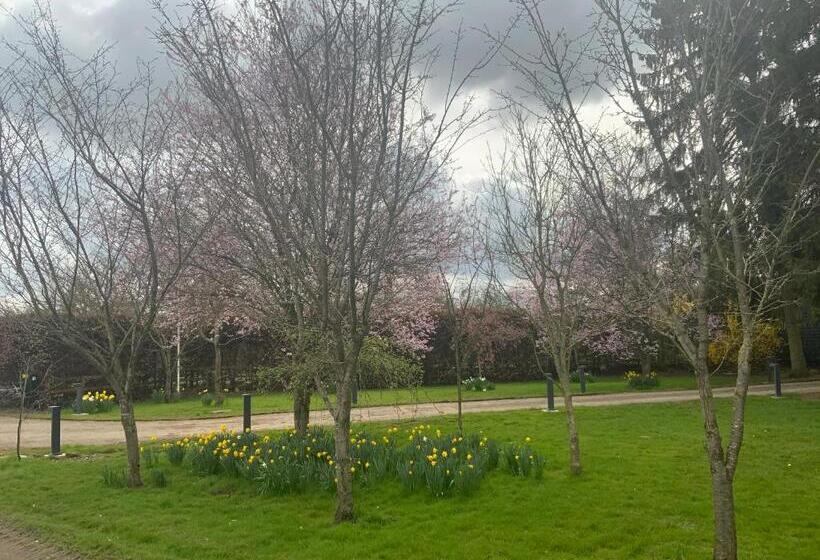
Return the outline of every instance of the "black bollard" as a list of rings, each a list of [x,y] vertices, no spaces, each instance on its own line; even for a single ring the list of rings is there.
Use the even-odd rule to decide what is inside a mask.
[[[580,386],[580,391],[582,394],[586,392],[586,381],[585,377],[584,366],[578,366],[578,370]]]
[[[251,394],[243,394],[243,431],[245,432],[250,431],[251,427]]]
[[[775,387],[775,397],[782,397],[781,384],[781,376],[778,362],[772,362],[771,364]]]
[[[50,406],[51,414],[51,456],[59,456],[61,452],[61,435],[60,431],[61,413],[61,406]]]
[[[552,376],[548,374],[547,379],[547,411],[551,412],[555,412],[554,393],[554,382]]]

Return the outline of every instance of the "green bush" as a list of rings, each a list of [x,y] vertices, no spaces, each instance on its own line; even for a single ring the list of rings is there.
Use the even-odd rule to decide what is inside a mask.
[[[580,383],[580,375],[578,371],[570,373],[570,379],[572,383]],[[588,372],[585,372],[584,377],[587,384],[596,382],[596,378]]]
[[[199,393],[200,399],[203,406],[208,407],[212,406],[214,402],[214,398],[209,394],[207,389],[205,389]]]

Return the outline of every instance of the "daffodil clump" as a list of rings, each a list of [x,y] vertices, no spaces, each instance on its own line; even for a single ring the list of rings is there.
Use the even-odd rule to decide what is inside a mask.
[[[79,412],[94,414],[92,413],[106,412],[112,409],[116,403],[116,396],[105,389],[101,391],[87,392],[82,395],[81,399]]]
[[[465,390],[471,391],[482,392],[490,391],[495,389],[495,385],[483,376],[479,376],[477,377],[469,377],[463,380],[462,384]]]
[[[498,466],[498,445],[481,434],[460,435],[446,434],[437,429],[433,431],[429,425],[419,425],[411,429],[407,437],[408,444],[403,450],[404,458],[398,469],[399,478],[403,485],[410,490],[425,488],[434,496],[446,496],[450,494],[468,494],[477,488],[486,474]]]
[[[546,462],[545,458],[531,448],[530,444],[532,440],[530,437],[526,437],[522,445],[510,444],[504,447],[503,452],[506,467],[509,472],[515,476],[527,477],[531,476],[537,479],[543,478],[542,477]]]
[[[293,431],[272,435],[260,435],[250,431],[237,433],[222,426],[219,430],[162,444],[161,448],[171,464],[179,465],[187,462],[195,472],[205,475],[225,475],[245,478],[253,482],[261,495],[278,495],[303,491],[311,486],[331,490],[335,488],[341,466],[335,461],[333,433],[325,429],[312,429],[303,437]],[[446,434],[427,425],[418,425],[404,432],[395,426],[378,435],[362,431],[350,431],[350,463],[345,466],[359,484],[368,485],[386,478],[395,478],[410,491],[425,490],[437,497],[469,493],[476,489],[486,474],[499,466],[501,454],[496,443],[481,434],[462,435]],[[546,461],[527,446],[525,451],[535,467],[514,473],[525,476],[530,473],[539,476]]]
[[[652,371],[647,374],[640,373],[633,370],[630,370],[625,373],[624,377],[627,382],[628,386],[637,389],[643,389],[656,387],[660,384],[656,372]]]

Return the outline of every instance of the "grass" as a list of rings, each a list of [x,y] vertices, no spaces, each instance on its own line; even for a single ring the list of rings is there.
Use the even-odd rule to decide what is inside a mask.
[[[323,558],[428,558],[677,559],[709,558],[712,534],[708,468],[703,450],[703,432],[697,403],[678,403],[578,409],[584,472],[577,478],[568,475],[564,415],[532,411],[465,415],[465,428],[503,441],[519,441],[528,434],[549,460],[543,481],[515,479],[503,473],[492,473],[472,497],[437,500],[422,494],[408,494],[391,481],[356,490],[357,524],[332,525],[333,496],[318,490],[281,498],[259,498],[247,482],[223,477],[197,477],[183,467],[162,466],[168,475],[168,487],[134,490],[107,488],[102,483],[102,469],[124,465],[122,454],[109,448],[74,450],[93,455],[64,461],[0,459],[0,517],[74,548],[92,558],[120,559]],[[746,435],[736,482],[739,545],[742,559],[814,559],[820,546],[820,400],[749,398]],[[717,402],[724,426],[728,424],[729,400]],[[452,417],[436,424],[452,430]]]
[[[187,397],[172,403],[140,402],[135,405],[135,415],[138,420],[163,420],[228,417],[242,415],[242,395],[227,394],[221,406],[204,406],[198,397]],[[429,386],[414,388],[360,390],[358,402],[358,407],[431,402],[456,401],[456,385],[443,386]],[[497,383],[495,390],[484,392],[464,391],[464,400],[540,397],[545,396],[545,382],[540,381]],[[254,414],[292,411],[292,399],[288,393],[262,393],[253,395],[252,405]],[[587,384],[587,393],[616,393],[633,391],[621,377],[606,377]],[[650,389],[654,391],[696,389],[694,376],[680,375],[661,377],[660,387]],[[110,411],[88,415],[75,415],[67,412],[62,415],[64,420],[119,420],[119,409],[115,407]],[[733,386],[735,381],[733,376],[718,375],[713,377],[713,387]],[[314,410],[325,409],[324,403],[318,396],[314,396],[311,405]],[[767,383],[766,375],[754,375],[752,383]],[[580,393],[579,383],[573,383],[573,392]],[[47,413],[34,413],[33,417],[47,417]]]

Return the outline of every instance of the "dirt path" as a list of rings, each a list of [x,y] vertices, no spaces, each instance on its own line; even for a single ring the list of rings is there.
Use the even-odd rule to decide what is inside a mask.
[[[223,424],[232,429],[242,429],[242,417],[217,419],[138,421],[138,428],[141,438],[157,437],[161,439],[169,439],[218,429]],[[353,422],[394,421],[441,416],[456,413],[456,403],[428,403],[360,408],[352,410]],[[120,443],[124,440],[121,425],[114,421],[94,421],[76,422],[66,421],[61,424],[63,445],[87,445]],[[576,406],[603,406],[648,403],[677,402],[698,400],[698,392],[693,390],[682,390],[644,393],[628,393],[576,396],[574,400]],[[545,398],[519,398],[463,402],[464,413],[510,410],[541,409],[545,407]],[[22,439],[24,448],[47,448],[50,444],[50,424],[49,420],[29,419],[24,422]],[[289,412],[253,415],[253,425],[255,429],[284,429],[292,427],[292,416]],[[0,450],[10,450],[14,448],[16,437],[16,418],[0,416]],[[820,392],[820,381],[783,384],[783,394],[805,394]],[[311,412],[311,424],[326,425],[333,423],[327,410]],[[749,395],[773,395],[774,389],[772,385],[757,385],[749,388]],[[715,397],[728,397],[733,394],[734,388],[714,388]],[[561,407],[560,398],[556,398],[556,405]]]
[[[0,560],[80,560],[80,557],[64,551],[50,544],[41,542],[38,538],[5,525],[0,520]]]

